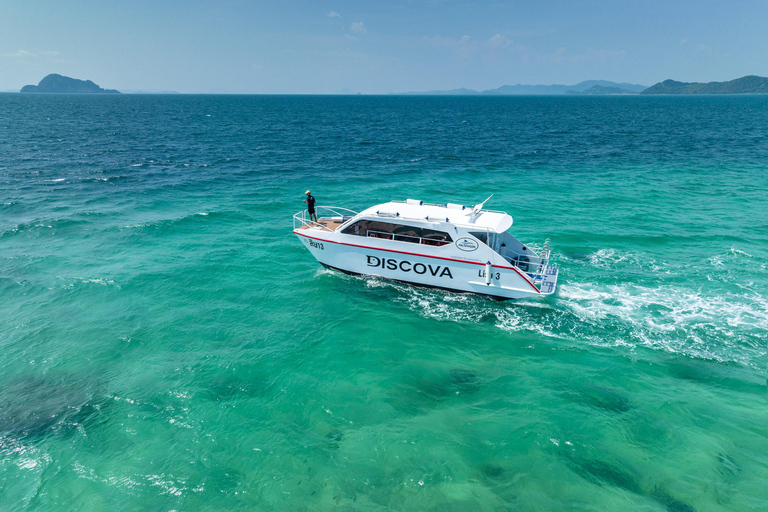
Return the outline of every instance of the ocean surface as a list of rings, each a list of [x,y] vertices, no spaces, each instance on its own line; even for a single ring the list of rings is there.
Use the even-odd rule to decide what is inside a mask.
[[[0,510],[357,511],[768,511],[768,96],[632,97],[466,97],[92,96],[0,94]],[[396,198],[473,205],[494,193],[487,206],[514,216],[513,234],[536,248],[549,236],[560,273],[558,293],[542,301],[501,302],[343,275],[323,269],[292,234],[292,215],[303,208],[304,191],[310,188],[320,204],[360,209]]]

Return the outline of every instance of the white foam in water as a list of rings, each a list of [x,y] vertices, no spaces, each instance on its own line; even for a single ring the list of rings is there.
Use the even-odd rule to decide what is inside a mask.
[[[637,263],[638,259],[636,255],[632,253],[621,252],[614,249],[607,248],[609,249],[601,249],[589,256],[589,260],[592,265],[598,267],[605,267],[612,266],[618,263],[624,262]]]
[[[605,331],[606,336],[590,334],[589,340],[603,344],[611,344],[611,332],[616,331],[625,337],[626,342],[698,356],[729,360],[745,349],[755,355],[754,350],[765,352],[765,344],[758,342],[768,327],[768,301],[760,295],[712,295],[667,285],[654,288],[628,284],[602,286],[590,283],[563,284],[559,291],[559,299],[563,306],[586,324],[590,324],[598,331]]]
[[[381,281],[382,286],[388,285],[397,288],[402,294],[399,300],[405,303],[425,317],[441,321],[466,322],[477,323],[481,321],[490,320],[499,328],[508,331],[521,331],[525,330],[552,337],[560,337],[556,332],[530,318],[532,310],[552,310],[549,304],[538,303],[529,301],[509,303],[499,303],[481,296],[417,288]]]
[[[728,251],[708,257],[709,264],[717,270],[713,275],[705,274],[707,281],[721,284],[721,288],[693,290],[694,276],[709,272],[694,263],[686,262],[678,265],[654,262],[651,258],[641,254],[625,253],[611,249],[597,251],[588,258],[594,266],[616,271],[622,267],[646,267],[654,271],[649,277],[660,283],[652,286],[629,283],[620,283],[601,285],[594,283],[563,283],[559,288],[557,301],[595,331],[588,336],[593,343],[611,344],[617,337],[612,332],[620,332],[627,344],[647,346],[684,354],[752,364],[767,353],[765,331],[768,327],[768,301],[752,281],[742,281],[755,268],[748,270],[742,265],[754,256],[733,246]],[[678,275],[677,284],[667,284],[660,275],[671,273]],[[661,274],[660,268],[667,270]]]
[[[345,276],[345,274],[325,268],[326,267],[320,267],[315,273],[316,276],[327,275],[337,275],[341,277]]]
[[[754,257],[750,254],[744,251],[738,249],[734,247],[731,247],[729,251],[730,254],[737,256],[745,256],[749,258],[753,258]]]
[[[728,284],[731,291],[725,293],[720,290],[697,291],[678,284],[645,285],[627,282],[609,283],[620,268],[637,267],[651,271],[650,276],[673,274],[681,276],[696,270],[663,262],[656,262],[642,254],[602,249],[579,260],[558,256],[586,268],[599,268],[610,272],[598,282],[561,282],[554,297],[546,301],[530,300],[499,303],[483,297],[419,288],[375,278],[360,278],[368,288],[390,288],[398,292],[395,301],[403,303],[426,318],[442,321],[472,323],[491,320],[500,330],[511,332],[533,332],[547,337],[575,343],[601,346],[630,347],[642,346],[669,352],[741,363],[757,367],[759,362],[766,354],[768,342],[768,299],[747,282],[738,287],[727,273],[719,270],[717,282]],[[732,248],[723,258],[753,258],[748,253]],[[339,275],[333,271],[322,269],[317,273]]]
[[[614,270],[618,267],[636,267],[639,269],[650,270],[654,272],[660,272],[669,273],[670,270],[669,265],[663,262],[658,262],[653,258],[639,253],[622,251],[610,248],[606,248],[587,255],[587,260],[592,267],[603,270]]]
[[[87,279],[83,278],[82,281],[84,283],[89,283],[98,284],[104,286],[112,285],[113,286],[117,286],[115,287],[120,288],[120,286],[115,284],[113,280],[101,278],[97,278]]]
[[[528,331],[552,338],[603,346],[642,346],[675,353],[754,365],[766,354],[768,322],[768,298],[747,285],[730,292],[693,290],[680,285],[662,284],[651,286],[629,283],[601,284],[593,282],[561,283],[554,298],[548,301],[516,301],[497,303],[481,297],[414,288],[378,280],[368,280],[368,286],[391,286],[401,292],[400,300],[425,317],[441,321],[468,322],[474,323],[491,318],[498,328],[509,332]],[[665,263],[656,263],[640,254],[624,253],[611,249],[604,249],[587,256],[588,265],[610,269],[614,266],[643,266],[647,269],[666,268],[669,273],[682,274],[685,270]],[[743,251],[731,249],[729,257],[752,257]]]
[[[68,288],[72,287],[72,283],[75,281],[79,281],[84,284],[97,284],[103,286],[113,286],[119,289],[121,288],[119,284],[116,284],[114,280],[105,278],[94,278],[71,276],[60,275],[56,278],[63,280],[68,281],[64,286]]]
[[[444,321],[471,322],[478,322],[488,314],[475,304],[477,297],[423,289],[403,287],[403,299],[409,306],[418,310],[423,316],[434,319]]]
[[[722,255],[714,255],[709,258],[710,263],[714,266],[720,267],[724,266],[723,257]]]
[[[145,223],[140,223],[129,225],[121,226],[120,229],[126,229],[141,228],[149,226],[153,224],[153,222],[143,222]]]

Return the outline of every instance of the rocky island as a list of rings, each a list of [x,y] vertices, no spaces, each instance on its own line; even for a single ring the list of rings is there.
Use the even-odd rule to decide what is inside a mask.
[[[682,82],[671,80],[666,80],[656,84],[641,92],[641,94],[763,94],[768,93],[768,78],[756,76],[746,76],[740,78],[725,82],[693,83]]]
[[[49,74],[39,82],[38,86],[32,85],[26,85],[21,89],[20,93],[59,93],[92,94],[120,94],[118,90],[104,89],[93,82],[89,80],[81,80],[68,77],[57,74]]]

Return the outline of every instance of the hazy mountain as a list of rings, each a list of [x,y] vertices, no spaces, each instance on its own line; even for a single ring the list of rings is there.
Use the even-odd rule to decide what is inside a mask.
[[[670,79],[656,84],[643,91],[642,94],[754,94],[758,93],[763,94],[768,93],[768,78],[751,75],[725,82],[694,83],[690,83],[675,81]]]
[[[121,92],[125,94],[151,95],[158,94],[181,94],[177,91],[165,90],[143,90],[122,90]]]
[[[57,74],[50,74],[41,80],[37,86],[31,85],[27,85],[22,88],[20,92],[25,93],[83,93],[87,94],[102,93],[119,94],[120,92],[116,90],[109,90],[101,88],[90,80],[85,81],[64,76]]]
[[[459,89],[447,90],[422,91],[418,92],[411,92],[401,93],[399,94],[412,95],[479,95],[484,93],[478,91],[464,88]]]
[[[632,95],[639,94],[639,92],[620,87],[593,85],[593,86],[580,92],[575,90],[569,90],[564,93],[567,95],[624,95],[628,94]]]
[[[630,93],[638,93],[647,88],[643,85],[624,83],[619,83],[602,80],[587,80],[574,85],[525,85],[521,84],[513,85],[505,85],[495,89],[479,91],[464,88],[451,90],[444,90],[403,93],[410,95],[560,95],[565,94],[569,91],[581,93],[596,86],[604,88],[616,88],[628,91]],[[600,94],[597,91],[590,94]]]

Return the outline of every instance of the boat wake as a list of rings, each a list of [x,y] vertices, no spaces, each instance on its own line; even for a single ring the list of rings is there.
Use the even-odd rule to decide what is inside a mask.
[[[563,312],[572,314],[576,320],[571,333],[595,345],[619,345],[644,346],[698,357],[743,363],[756,362],[766,355],[766,330],[768,326],[768,302],[765,297],[750,292],[718,295],[690,290],[675,286],[648,287],[630,284],[620,284],[603,286],[592,283],[569,283],[561,287],[558,303]]]
[[[365,279],[368,287],[390,287],[397,291],[394,300],[405,304],[423,317],[441,321],[465,323],[491,322],[500,329],[509,332],[528,332],[575,343],[602,346],[642,347],[699,358],[744,364],[764,372],[768,346],[768,299],[752,286],[722,288],[721,284],[728,282],[730,277],[727,273],[713,273],[711,267],[700,270],[718,275],[718,279],[709,278],[711,286],[698,289],[677,283],[682,275],[693,270],[651,261],[641,255],[603,249],[575,260],[586,266],[602,267],[603,282],[565,280],[554,298],[543,301],[494,302],[481,297],[412,287],[376,279]],[[625,274],[622,270],[638,270],[638,267],[664,269],[661,274],[676,282],[667,283],[662,280],[635,282],[632,271]],[[742,251],[730,250],[722,259],[750,257]],[[565,268],[564,276],[583,274],[574,264],[572,269]]]

